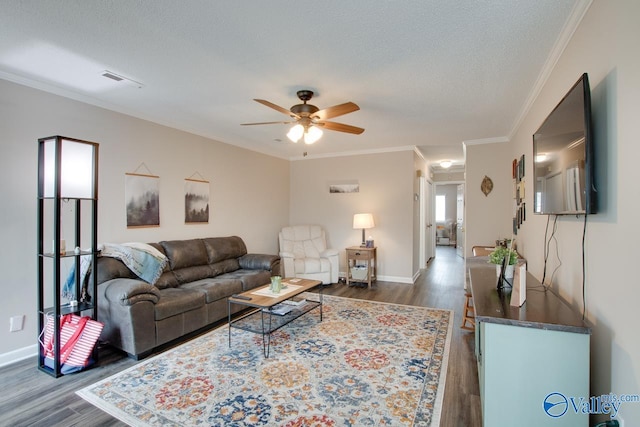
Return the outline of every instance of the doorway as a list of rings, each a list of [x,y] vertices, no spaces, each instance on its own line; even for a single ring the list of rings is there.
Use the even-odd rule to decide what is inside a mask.
[[[464,186],[463,182],[437,182],[434,187],[434,203],[435,207],[434,220],[436,251],[436,257],[440,249],[448,248],[448,253],[454,253],[463,252],[464,242],[464,211],[457,208],[464,205],[464,200],[460,198],[460,190],[462,187],[462,195]]]

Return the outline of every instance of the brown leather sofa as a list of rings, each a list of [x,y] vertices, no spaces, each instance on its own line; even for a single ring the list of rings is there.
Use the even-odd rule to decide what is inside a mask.
[[[248,254],[246,245],[239,236],[165,241],[150,244],[168,257],[169,261],[158,281],[152,285],[140,279],[116,258],[100,257],[97,262],[98,288],[98,320],[105,324],[101,339],[122,350],[137,359],[147,356],[157,347],[208,326],[227,317],[227,298],[233,294],[243,292],[268,283],[271,276],[280,274],[280,259],[278,255]]]

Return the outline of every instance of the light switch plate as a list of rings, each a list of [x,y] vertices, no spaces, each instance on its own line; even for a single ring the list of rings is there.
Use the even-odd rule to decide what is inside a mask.
[[[10,318],[10,332],[15,332],[20,331],[23,329],[24,321],[24,315],[19,315],[21,316],[14,316]]]

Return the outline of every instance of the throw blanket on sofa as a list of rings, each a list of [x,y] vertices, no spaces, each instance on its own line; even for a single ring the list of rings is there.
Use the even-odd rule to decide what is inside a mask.
[[[133,242],[121,244],[104,243],[99,245],[100,256],[112,257],[120,260],[136,275],[146,282],[153,285],[157,281],[168,261],[165,255],[152,246],[144,243]],[[74,263],[64,284],[62,294],[63,298],[73,299],[75,298],[73,286],[75,282],[75,263]],[[87,274],[90,268],[91,256],[82,256],[80,266],[80,283],[84,283]]]
[[[130,270],[143,280],[153,285],[157,281],[168,261],[167,257],[149,244],[135,243],[114,244],[108,243],[100,244],[101,256],[104,256],[116,258],[123,262]]]

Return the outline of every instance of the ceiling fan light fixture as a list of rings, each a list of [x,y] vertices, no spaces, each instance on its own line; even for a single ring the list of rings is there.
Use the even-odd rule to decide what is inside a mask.
[[[304,134],[304,139],[305,143],[309,145],[314,143],[319,140],[322,136],[323,135],[323,131],[319,128],[315,126],[310,126]]]
[[[358,135],[364,132],[364,128],[334,122],[326,120],[360,110],[359,106],[352,102],[348,102],[321,109],[314,105],[306,103],[315,95],[312,90],[301,90],[296,93],[298,97],[302,102],[302,104],[297,104],[287,109],[263,99],[253,99],[258,103],[277,111],[290,117],[294,121],[284,122],[280,121],[253,123],[242,123],[243,126],[256,125],[285,124],[291,123],[293,125],[289,130],[287,134],[288,139],[295,143],[304,137],[305,144],[312,144],[318,141],[322,137],[324,129]]]
[[[291,128],[287,134],[287,136],[292,142],[297,143],[303,135],[304,131],[304,127],[300,124],[296,124]]]
[[[451,167],[452,166],[452,162],[449,160],[444,160],[440,162],[440,166],[445,169],[447,169]]]

